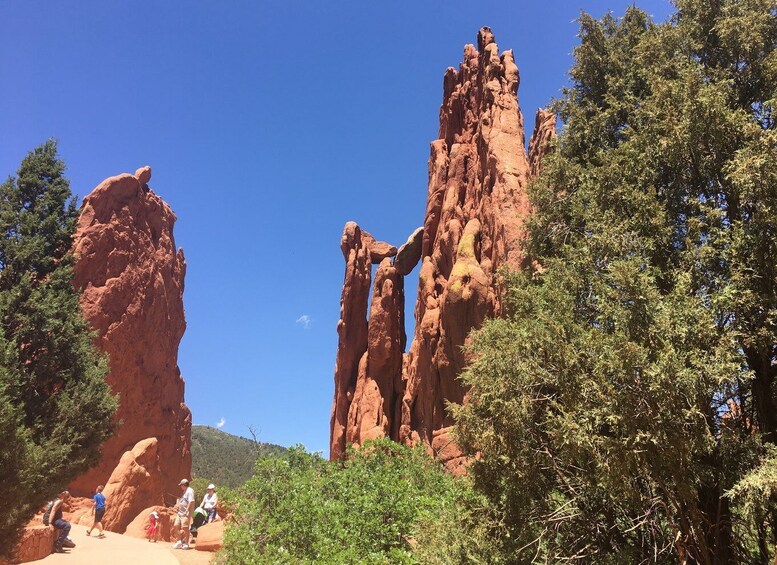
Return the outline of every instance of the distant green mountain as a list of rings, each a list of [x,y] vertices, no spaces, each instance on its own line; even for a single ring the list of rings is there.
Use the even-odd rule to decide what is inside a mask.
[[[192,477],[214,483],[218,486],[238,487],[253,475],[254,466],[258,457],[279,456],[286,454],[287,449],[281,446],[259,442],[230,434],[209,426],[192,426]]]

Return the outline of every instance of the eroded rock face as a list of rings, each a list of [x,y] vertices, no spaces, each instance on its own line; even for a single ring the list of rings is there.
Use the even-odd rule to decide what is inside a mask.
[[[359,445],[368,440],[380,437],[396,437],[399,423],[399,402],[403,394],[402,374],[403,352],[406,340],[404,328],[404,299],[403,278],[387,257],[382,261],[376,273],[368,326],[367,351],[361,356],[353,400],[349,408],[346,441]]]
[[[411,445],[422,443],[443,460],[450,471],[461,474],[466,468],[466,459],[452,438],[453,421],[445,404],[467,402],[467,392],[457,378],[468,362],[464,352],[470,332],[501,312],[496,275],[501,265],[520,270],[526,262],[520,246],[529,209],[526,186],[538,172],[555,134],[555,114],[539,111],[531,144],[531,161],[526,151],[523,118],[518,105],[519,74],[511,50],[500,53],[489,28],[480,29],[477,46],[467,45],[459,69],[450,68],[445,72],[443,101],[440,111],[439,138],[431,143],[428,194],[424,223],[397,252],[390,277],[383,262],[376,276],[391,281],[390,290],[401,288],[398,283],[421,261],[413,338],[407,355],[395,350],[397,335],[393,325],[384,322],[397,303],[376,312],[375,300],[384,300],[386,293],[376,284],[369,324],[369,347],[359,342],[360,349],[341,341],[340,350],[365,351],[350,376],[356,375],[355,392],[350,396],[339,394],[336,375],[335,410],[350,403],[346,440],[358,444],[374,437],[385,436]],[[343,455],[342,434],[333,437],[332,458]],[[342,308],[366,310],[366,303],[348,304],[344,287]],[[372,351],[373,343],[382,345],[381,355]]]
[[[156,511],[159,516],[159,529],[158,540],[165,542],[174,540],[177,530],[173,528],[174,519],[177,515],[176,510],[160,505],[144,508],[127,526],[123,534],[133,537],[147,539],[147,529],[149,525],[151,512]]]
[[[534,131],[529,146],[529,155],[530,171],[532,179],[540,175],[542,160],[552,147],[552,143],[556,136],[556,114],[542,109],[538,109],[536,114]]]
[[[429,187],[423,239],[422,264],[416,308],[416,327],[408,358],[399,440],[411,444],[422,442],[449,464],[457,466],[461,463],[461,454],[448,432],[453,421],[446,407],[446,402],[463,403],[467,394],[457,378],[467,361],[462,349],[471,330],[480,327],[486,318],[500,313],[500,302],[496,290],[496,271],[504,264],[516,270],[524,265],[520,242],[529,208],[525,190],[531,174],[525,147],[523,120],[517,101],[519,74],[511,51],[499,52],[490,29],[482,28],[478,35],[478,49],[471,45],[465,46],[464,59],[457,70],[450,68],[445,73],[443,102],[440,112],[440,138],[432,143],[429,164]]]
[[[371,275],[371,264],[369,243],[375,239],[371,236],[363,238],[363,232],[355,222],[347,222],[341,240],[341,247],[346,263],[346,267],[341,300],[340,319],[337,326],[338,338],[338,348],[335,369],[335,391],[330,426],[330,457],[334,459],[344,457],[346,445],[346,431],[349,407],[355,391],[360,361],[367,348],[367,308]]]
[[[103,520],[103,524],[107,530],[122,533],[143,509],[154,504],[164,505],[164,490],[160,466],[160,456],[156,438],[149,438],[139,442],[129,451],[124,454],[106,484],[103,493],[106,498],[106,510]]]
[[[214,552],[219,550],[223,546],[224,526],[224,521],[215,521],[202,526],[198,530],[198,534],[196,539],[195,550],[202,551]]]
[[[135,175],[124,174],[106,179],[85,198],[74,240],[74,249],[77,257],[74,284],[82,293],[81,304],[86,317],[98,334],[96,343],[109,357],[110,370],[107,379],[120,404],[115,420],[121,423],[115,436],[102,445],[102,459],[96,466],[75,480],[69,487],[74,495],[91,496],[99,483],[104,485],[124,454],[145,438],[156,438],[160,472],[160,488],[174,493],[181,478],[190,476],[191,466],[191,413],[184,403],[184,383],[177,365],[178,347],[185,328],[183,301],[185,262],[182,250],[176,248],[172,230],[176,219],[169,206],[148,187],[152,169],[143,166]],[[139,509],[158,503],[157,499],[138,501]],[[98,422],[85,422],[85,425],[102,425]]]

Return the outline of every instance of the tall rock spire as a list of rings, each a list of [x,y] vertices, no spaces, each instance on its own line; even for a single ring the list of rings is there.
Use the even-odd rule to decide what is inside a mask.
[[[540,162],[555,131],[555,116],[547,112],[537,118],[538,129],[533,137],[531,165],[525,147],[524,124],[517,97],[520,76],[511,50],[500,53],[491,30],[485,26],[478,33],[477,47],[468,44],[458,69],[448,68],[443,78],[443,100],[440,110],[439,138],[430,143],[428,194],[423,228],[410,236],[420,253],[421,266],[415,310],[415,329],[409,351],[404,355],[401,376],[397,376],[396,361],[390,366],[394,376],[391,394],[402,400],[389,402],[381,392],[382,414],[370,412],[369,422],[372,432],[364,434],[365,424],[349,416],[346,427],[355,426],[363,431],[344,434],[348,442],[357,443],[381,434],[410,445],[421,443],[442,459],[451,472],[463,472],[465,461],[450,434],[453,421],[446,404],[466,402],[467,392],[457,378],[467,363],[465,349],[470,331],[479,328],[487,318],[500,315],[501,307],[496,275],[499,267],[523,268],[525,261],[520,244],[530,207],[525,190],[531,178],[539,173]],[[333,433],[332,459],[342,456],[344,446]],[[339,393],[337,370],[334,413],[339,410],[339,404],[352,402]],[[401,248],[395,264],[401,265],[402,276],[410,272],[401,259],[404,255]],[[378,341],[393,343],[393,337],[384,334]],[[341,342],[337,358],[339,367],[340,351],[352,347]],[[350,413],[365,412],[351,403]],[[370,319],[370,342],[374,338]],[[420,259],[414,255],[412,266]],[[358,309],[366,311],[366,302]]]
[[[132,449],[141,440],[155,437],[161,472],[159,499],[163,492],[176,493],[178,482],[191,473],[191,414],[184,402],[184,383],[177,365],[178,347],[185,329],[183,295],[186,264],[182,250],[176,248],[172,229],[176,218],[168,205],[148,187],[152,169],[145,167],[138,170],[135,175],[123,174],[106,179],[85,198],[74,240],[76,259],[74,285],[82,292],[81,303],[85,316],[97,333],[96,343],[109,357],[108,381],[114,393],[119,395],[118,426],[116,435],[103,444],[100,462],[71,484],[70,489],[77,495],[91,495],[98,484],[105,484],[124,453]],[[157,498],[140,507],[164,503]],[[84,426],[107,425],[102,422],[84,422]]]

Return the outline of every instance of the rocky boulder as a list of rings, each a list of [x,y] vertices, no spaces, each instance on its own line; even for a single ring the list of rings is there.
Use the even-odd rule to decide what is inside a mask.
[[[405,244],[400,247],[397,253],[393,263],[398,272],[402,276],[406,276],[413,270],[420,260],[422,251],[423,235],[424,232],[423,227],[418,227],[409,237]]]
[[[19,541],[8,563],[25,563],[40,560],[45,558],[53,553],[53,546],[58,534],[58,530],[51,526],[46,526],[36,523],[30,523],[23,530]],[[4,561],[0,558],[0,562]]]
[[[158,541],[163,542],[174,541],[173,522],[177,514],[175,510],[161,505],[157,505],[143,509],[127,526],[124,535],[144,539],[147,537],[147,530],[150,520],[150,516],[151,512],[156,511],[159,516],[159,534]]]
[[[106,512],[102,523],[108,531],[123,533],[127,527],[150,502],[154,505],[164,505],[164,485],[160,465],[160,455],[156,438],[148,438],[137,443],[133,449],[124,454],[106,484],[103,493],[106,498]]]
[[[202,551],[213,552],[219,550],[223,545],[223,538],[225,526],[225,521],[218,520],[205,525],[199,528],[195,546],[195,550]]]

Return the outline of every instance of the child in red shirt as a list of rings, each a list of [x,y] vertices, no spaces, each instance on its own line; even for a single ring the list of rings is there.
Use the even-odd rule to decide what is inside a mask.
[[[156,511],[152,511],[149,517],[149,524],[146,530],[147,534],[148,541],[156,543],[158,538],[159,532],[159,516]]]

